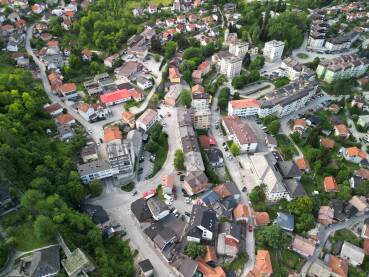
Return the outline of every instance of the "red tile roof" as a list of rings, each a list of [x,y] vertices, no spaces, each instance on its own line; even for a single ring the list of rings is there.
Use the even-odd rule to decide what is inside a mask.
[[[67,124],[73,121],[74,119],[72,115],[68,113],[66,114],[61,114],[58,116],[57,116],[56,120],[57,120],[59,124]]]
[[[331,176],[327,176],[326,178],[325,176],[324,183],[325,191],[328,192],[339,192],[339,189],[335,179]]]
[[[243,99],[239,100],[235,100],[231,101],[232,108],[236,109],[249,108],[258,108],[260,107],[259,102],[255,99]]]
[[[132,97],[132,92],[126,89],[123,89],[104,94],[100,96],[100,101],[105,104],[119,101],[126,99],[128,100],[129,99]]]
[[[104,130],[104,142],[107,143],[113,140],[118,139],[122,139],[122,135],[120,129],[117,127],[105,127]]]

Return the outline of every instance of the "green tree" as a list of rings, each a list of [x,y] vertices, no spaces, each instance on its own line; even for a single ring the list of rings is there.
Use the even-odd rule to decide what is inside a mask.
[[[302,196],[304,197],[300,197],[293,200],[288,204],[288,211],[296,215],[300,215],[304,214],[311,213],[313,208],[313,203],[312,199],[308,196]]]
[[[237,156],[240,154],[240,148],[236,143],[232,142],[230,149],[230,150],[232,154],[232,155]]]
[[[223,111],[227,109],[229,99],[230,91],[228,87],[224,87],[226,88],[222,88],[220,91],[218,99],[218,104],[219,108]]]
[[[56,227],[55,225],[50,218],[46,216],[41,215],[36,218],[36,220],[34,224],[34,231],[36,236],[39,240],[44,241],[50,242],[55,238],[56,232]]]
[[[9,253],[9,248],[7,244],[2,240],[0,242],[0,267],[3,267],[7,261]]]
[[[146,144],[145,149],[151,153],[156,153],[159,149],[160,147],[158,143],[154,141],[151,140]]]
[[[202,256],[204,256],[206,252],[206,248],[204,245],[198,244],[194,242],[188,242],[185,249],[186,256],[187,255],[192,258],[196,258],[198,256],[204,257]]]
[[[102,193],[103,187],[103,186],[100,180],[93,180],[89,185],[89,189],[92,197],[96,197],[100,195]]]
[[[297,218],[296,227],[296,232],[301,234],[302,233],[306,232],[314,228],[315,224],[316,224],[315,219],[313,215],[308,213],[305,213],[303,214]]]
[[[279,120],[275,120],[273,121],[266,125],[266,126],[270,133],[274,134],[274,135],[278,134],[280,128],[280,124]]]
[[[182,90],[180,97],[180,100],[181,104],[187,107],[190,107],[191,105],[192,99],[191,92],[189,90],[185,89],[186,90]]]
[[[176,46],[177,48],[176,42],[172,41],[168,41],[170,42],[167,42],[165,46],[164,55],[166,59],[169,59],[173,57],[176,51]]]
[[[351,189],[349,184],[348,181],[344,181],[340,186],[340,190],[338,194],[342,201],[346,202],[347,201],[351,199]]]
[[[174,160],[174,168],[178,171],[183,170],[185,169],[184,160],[184,154],[182,150],[178,149],[177,149],[175,153]]]
[[[256,240],[260,242],[264,247],[269,247],[275,249],[281,249],[285,248],[288,242],[288,238],[286,233],[282,230],[280,226],[276,224],[271,225],[267,226],[256,233]]]

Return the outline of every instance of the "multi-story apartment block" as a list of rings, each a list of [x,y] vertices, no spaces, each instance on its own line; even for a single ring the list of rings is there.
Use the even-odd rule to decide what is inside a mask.
[[[264,44],[263,54],[264,56],[266,61],[272,63],[280,60],[282,56],[284,48],[284,42],[273,40],[268,42]]]
[[[133,148],[131,142],[126,142],[122,143],[119,141],[114,141],[107,143],[105,148],[107,157],[112,168],[116,168],[120,171],[116,178],[120,179],[125,178],[131,176],[134,172],[135,156]]]
[[[225,75],[228,78],[232,78],[240,74],[242,67],[242,63],[243,59],[240,57],[238,57],[229,55],[221,58],[220,63],[220,73]]]
[[[107,161],[103,160],[95,160],[84,164],[78,164],[77,167],[79,173],[81,178],[84,183],[88,183],[94,180],[99,180],[111,177],[116,175],[119,173],[119,169],[117,168],[112,167]]]
[[[229,102],[228,107],[228,115],[236,115],[242,117],[256,116],[263,117],[273,114],[281,118],[304,107],[306,104],[316,92],[317,88],[317,83],[313,75],[309,73],[303,73],[300,77],[289,84],[265,95],[258,100],[254,99],[234,100]]]
[[[141,128],[142,130],[147,131],[156,123],[158,119],[158,112],[152,109],[147,109],[136,121],[136,128],[139,129]]]
[[[307,73],[313,75],[314,73],[312,70],[306,67],[305,66],[294,59],[290,57],[288,57],[282,61],[281,68],[284,69],[287,74],[287,75],[290,80],[294,80],[296,79],[304,73]]]
[[[234,55],[238,57],[244,57],[248,51],[249,49],[249,44],[240,40],[236,40],[229,43],[229,52]]]
[[[369,65],[369,60],[366,58],[361,58],[356,54],[349,55],[343,55],[340,57],[328,60],[325,60],[320,63],[317,68],[316,71],[318,77],[329,83],[341,79],[346,79],[358,77],[362,75],[366,72]]]
[[[228,139],[231,140],[239,146],[241,153],[255,153],[257,146],[257,139],[255,134],[249,125],[246,121],[242,121],[239,117],[235,116],[227,116],[223,118],[222,124],[225,130],[228,135]]]
[[[355,41],[359,38],[360,34],[355,31],[353,31],[349,33],[344,35],[332,38],[327,39],[325,45],[325,49],[326,47],[329,52],[337,52],[349,49]]]

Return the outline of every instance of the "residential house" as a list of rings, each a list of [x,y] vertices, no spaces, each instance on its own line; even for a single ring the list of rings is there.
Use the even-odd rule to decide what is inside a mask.
[[[216,142],[214,138],[206,135],[200,135],[198,136],[199,142],[202,148],[206,151],[210,149],[215,146],[216,146]]]
[[[276,138],[274,136],[270,135],[267,134],[265,138],[265,141],[267,146],[270,151],[274,151],[277,147],[278,146]]]
[[[368,210],[368,203],[365,197],[363,196],[359,197],[361,196],[354,195],[349,202],[351,205],[355,207],[358,211],[359,212],[364,212]]]
[[[322,261],[318,259],[312,263],[307,274],[310,277],[330,277],[332,276],[332,272],[330,268]]]
[[[140,76],[141,77],[138,77],[136,81],[137,83],[137,85],[140,89],[145,90],[152,87],[153,85],[152,81],[144,77]]]
[[[164,103],[169,106],[174,107],[176,104],[177,100],[179,97],[181,93],[183,88],[182,85],[178,84],[174,84],[176,85],[171,85],[169,86],[169,90],[166,94],[164,98]]]
[[[293,132],[296,132],[300,134],[300,135],[304,134],[307,128],[307,124],[305,120],[306,119],[296,119],[294,122],[293,128]]]
[[[233,100],[228,102],[228,115],[233,116],[245,117],[257,115],[259,110],[260,106],[259,102],[255,99],[249,98],[251,99],[247,99]]]
[[[77,167],[79,173],[81,178],[84,183],[88,183],[94,180],[99,180],[111,177],[116,175],[120,172],[117,168],[113,168],[107,161],[103,160],[95,160],[82,164],[78,164]]]
[[[340,256],[341,258],[348,259],[350,264],[354,267],[360,266],[364,260],[365,254],[363,249],[350,243],[346,241],[344,241],[344,242],[341,249]]]
[[[118,55],[120,54],[114,54],[104,59],[104,64],[107,68],[108,67],[112,68],[114,64],[118,61],[120,56]]]
[[[349,179],[351,188],[354,188],[361,184],[364,181],[368,181],[369,179],[369,170],[364,168],[359,168],[361,169],[355,170],[353,176]]]
[[[231,140],[238,145],[241,153],[254,153],[256,150],[258,144],[257,143],[256,135],[255,134],[247,122],[243,121],[237,116],[227,116],[223,118],[222,124],[225,130],[228,135],[228,139]]]
[[[144,130],[146,133],[158,120],[158,112],[152,109],[147,109],[136,121],[136,128]]]
[[[64,141],[68,141],[72,138],[73,138],[75,134],[72,127],[68,124],[58,124],[57,126],[58,136],[60,140]]]
[[[247,223],[250,216],[250,212],[248,206],[244,204],[239,203],[233,210],[233,217],[236,222]]]
[[[330,206],[321,206],[318,213],[318,222],[321,224],[325,225],[329,225],[333,223],[334,217],[334,209],[329,207]]]
[[[367,240],[369,240],[369,224],[367,220],[365,220],[362,228],[361,237]]]
[[[309,161],[303,158],[299,158],[301,159],[297,159],[295,162],[297,166],[301,172],[306,172],[307,174],[310,170],[310,166]]]
[[[346,125],[342,124],[337,124],[339,125],[335,125],[334,129],[335,131],[335,135],[346,139],[350,137],[350,133]]]
[[[335,141],[329,138],[321,138],[320,141],[320,143],[324,148],[329,149],[333,149],[335,145]]]
[[[92,51],[90,49],[86,48],[85,47],[82,51],[82,59],[85,61],[91,61],[92,57]]]
[[[273,273],[271,258],[268,250],[257,250],[255,265],[253,269],[247,274],[247,277],[270,277]]]
[[[254,222],[256,227],[268,225],[270,222],[270,218],[268,213],[266,212],[255,212],[253,213],[254,217]]]
[[[174,67],[170,67],[169,70],[169,79],[171,83],[179,84],[181,82],[180,75],[178,68]]]
[[[158,12],[158,7],[156,5],[152,4],[150,4],[147,9],[148,13],[153,14]]]
[[[316,247],[314,242],[310,240],[297,235],[294,237],[291,247],[293,251],[297,252],[297,253],[306,258],[313,256]]]
[[[107,106],[111,106],[123,103],[132,100],[132,99],[137,102],[141,101],[143,96],[141,92],[134,89],[129,89],[131,90],[125,89],[121,89],[114,91],[110,92],[100,95],[100,102],[105,105]]]
[[[212,148],[206,151],[206,152],[209,162],[214,168],[221,167],[224,165],[224,160],[223,156],[222,151],[217,148]]]
[[[333,176],[328,176],[324,178],[324,187],[326,192],[339,192],[339,188],[336,182],[336,181]]]
[[[337,274],[338,276],[343,277],[347,277],[348,275],[349,265],[349,261],[346,259],[342,259],[336,256],[332,255],[330,255],[328,264],[332,271],[333,272]]]
[[[293,232],[294,228],[294,217],[292,214],[281,212],[277,212],[277,217],[275,221],[275,224],[277,224],[284,230],[291,232]]]
[[[98,158],[98,156],[97,147],[95,143],[90,143],[88,144],[82,148],[81,153],[81,157],[84,163],[91,162],[89,161],[97,160]]]
[[[118,80],[129,81],[129,80],[133,81],[137,79],[136,78],[137,73],[142,72],[144,67],[143,66],[141,63],[134,61],[130,61],[126,62],[121,66],[113,70],[117,79]]]
[[[174,187],[174,177],[171,175],[164,175],[162,178],[162,189],[164,194],[172,194]]]
[[[239,199],[241,194],[237,186],[234,182],[228,181],[213,188],[213,191],[217,193],[221,200],[229,197],[231,197],[237,200]]]
[[[197,271],[201,273],[203,277],[226,277],[226,274],[222,268],[223,267],[217,266],[214,268],[205,263],[202,258],[198,257],[195,259],[197,263]]]
[[[75,84],[76,83],[66,83],[62,85],[61,85],[58,90],[61,96],[67,99],[70,99],[78,97],[77,88]]]
[[[131,203],[130,208],[133,214],[136,218],[139,223],[146,222],[152,220],[152,216],[147,204],[147,201],[143,198],[139,198]]]
[[[109,142],[117,140],[120,141],[122,140],[122,134],[119,128],[120,127],[105,127],[103,131],[104,131],[103,139],[104,143],[109,143]]]
[[[103,228],[108,225],[110,219],[107,213],[103,207],[98,205],[86,204],[82,204],[81,208],[83,212],[89,216],[93,222],[101,228]]]
[[[74,118],[71,114],[67,113],[65,114],[63,113],[59,115],[56,118],[56,120],[60,125],[65,124],[71,125],[76,123],[75,119]]]
[[[31,253],[31,254],[24,257],[19,260],[21,265],[19,269],[19,276],[48,276],[52,277],[57,275],[60,270],[60,249],[59,245],[52,245],[41,249]]]
[[[240,246],[239,245],[241,237],[241,226],[235,223],[223,222],[225,223],[220,224],[219,228],[217,246],[217,253],[220,255],[229,256],[227,257],[235,258],[237,255],[239,251]]]
[[[185,177],[183,187],[186,190],[187,194],[191,196],[199,193],[207,189],[211,186],[209,185],[207,176],[201,171],[189,171]]]
[[[63,113],[63,107],[58,103],[54,103],[52,104],[48,104],[44,106],[44,111],[50,115],[51,117],[55,117]]]
[[[122,118],[123,122],[127,123],[132,129],[135,125],[135,115],[132,113],[128,111],[124,111],[122,114]]]
[[[144,9],[140,7],[136,7],[138,8],[134,8],[132,11],[133,15],[136,17],[144,15]]]
[[[206,207],[198,205],[193,205],[188,227],[187,230],[187,241],[192,241],[198,243],[202,241],[211,241],[214,237],[217,220],[216,213],[212,210]]]
[[[152,197],[147,200],[147,205],[151,213],[153,218],[157,221],[164,218],[169,215],[170,212],[168,206],[166,205],[157,198],[156,197]]]
[[[149,259],[145,259],[147,260],[140,261],[138,264],[140,271],[144,277],[150,277],[154,275],[154,268]]]
[[[367,158],[367,153],[359,148],[355,146],[347,148],[343,151],[343,155],[346,160],[350,162],[358,164],[362,162],[361,161]]]

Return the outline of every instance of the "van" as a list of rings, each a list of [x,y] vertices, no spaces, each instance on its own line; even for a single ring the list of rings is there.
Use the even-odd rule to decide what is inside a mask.
[[[165,199],[171,201],[169,202],[173,201],[173,198],[170,196],[166,194],[163,194],[163,195]]]
[[[176,209],[175,209],[171,212],[174,214],[175,214],[179,211]]]

